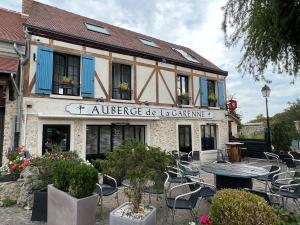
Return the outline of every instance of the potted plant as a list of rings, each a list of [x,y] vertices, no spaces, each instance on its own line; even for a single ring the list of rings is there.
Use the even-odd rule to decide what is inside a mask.
[[[211,94],[208,96],[209,106],[214,107],[216,106],[217,98],[214,94]]]
[[[189,101],[190,97],[188,92],[184,92],[186,93],[182,94],[179,96],[180,100],[180,104],[185,105],[189,105]]]
[[[121,82],[119,86],[120,91],[128,91],[129,89],[129,84],[126,82]]]
[[[73,152],[51,152],[46,154],[42,156],[32,158],[30,162],[29,166],[38,168],[39,174],[39,180],[42,182],[38,190],[34,191],[33,202],[31,221],[42,221],[47,222],[47,186],[53,183],[53,172],[55,164],[58,160],[73,160],[78,159],[78,155]]]
[[[73,83],[74,83],[72,79],[71,79],[66,75],[64,76],[63,77],[61,83],[63,85],[73,85]]]
[[[136,141],[129,141],[131,142],[126,142],[121,145],[113,152],[108,154],[107,159],[103,161],[102,166],[104,173],[109,174],[124,174],[124,179],[128,180],[129,186],[130,188],[125,193],[128,197],[130,201],[121,205],[110,213],[110,225],[116,225],[121,224],[125,225],[129,224],[134,225],[152,225],[156,224],[156,209],[154,206],[142,204],[142,199],[144,191],[149,181],[155,182],[160,174],[166,169],[166,167],[170,162],[170,158],[158,148],[148,146]],[[123,158],[118,158],[113,155],[118,154],[122,154]]]
[[[98,174],[96,169],[91,165],[78,160],[60,160],[55,165],[53,173],[53,185],[48,185],[48,212],[47,225],[94,225],[96,222],[96,210],[99,196],[93,193],[98,181]]]

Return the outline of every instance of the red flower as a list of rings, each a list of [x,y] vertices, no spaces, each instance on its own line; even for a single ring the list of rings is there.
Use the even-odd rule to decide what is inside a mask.
[[[13,162],[10,168],[11,170],[15,170],[17,166],[18,165],[14,162]]]

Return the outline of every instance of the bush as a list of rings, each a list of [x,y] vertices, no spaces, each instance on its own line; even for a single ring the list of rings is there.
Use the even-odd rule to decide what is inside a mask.
[[[214,225],[252,225],[256,224],[263,225],[279,225],[275,211],[267,203],[264,199],[254,194],[244,191],[233,189],[223,189],[215,194],[213,198],[211,207],[210,216]]]
[[[128,179],[130,183],[130,190],[126,193],[131,201],[133,205],[133,209],[134,213],[138,212],[142,198],[143,192],[146,186],[146,184],[149,180],[156,181],[161,175],[165,170],[167,166],[171,163],[171,157],[166,154],[158,148],[148,146],[141,143],[133,140],[134,141],[125,142],[121,145],[115,150],[107,155],[107,160],[103,160],[102,164],[103,172],[110,175],[115,176],[119,179]]]
[[[16,201],[9,198],[10,197],[5,197],[2,201],[3,207],[9,207],[15,205],[17,202]]]
[[[274,150],[278,153],[283,152],[281,151],[286,152],[290,151],[290,147],[292,140],[291,134],[289,133],[290,129],[287,123],[283,122],[281,122],[273,124],[272,129],[272,133],[271,131],[272,137],[272,143],[274,147]]]
[[[299,225],[300,223],[300,214],[295,214],[291,212],[286,211],[281,209],[282,210],[278,210],[277,215],[278,213],[278,220],[280,225]]]
[[[63,160],[59,160],[55,165],[53,173],[53,183],[55,187],[65,192],[67,192],[72,196],[78,198],[83,198],[92,195],[93,191],[95,190],[96,184],[98,181],[98,173],[96,169],[90,165],[85,164],[85,163],[78,160],[69,160],[67,161]]]
[[[91,164],[93,165],[95,169],[98,169],[96,170],[100,173],[102,173],[102,164],[103,160],[99,159],[97,159],[93,160],[95,159],[91,160]]]
[[[46,188],[48,184],[52,184],[53,182],[53,178],[54,168],[57,161],[62,160],[79,160],[77,154],[72,152],[64,152],[60,153],[48,153],[42,156],[36,157],[30,160],[30,166],[35,167],[37,167],[39,171],[39,178],[42,182],[42,184],[41,189],[42,189]]]

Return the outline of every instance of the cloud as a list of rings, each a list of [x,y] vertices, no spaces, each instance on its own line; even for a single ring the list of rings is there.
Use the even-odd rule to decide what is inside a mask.
[[[100,20],[108,23],[152,36],[160,39],[189,47],[193,49],[206,58],[221,68],[229,72],[227,80],[227,90],[229,94],[233,94],[238,101],[238,110],[243,116],[244,122],[254,118],[257,114],[265,113],[265,103],[260,91],[264,83],[262,82],[255,82],[249,75],[242,76],[236,69],[241,57],[241,45],[228,50],[224,45],[223,34],[221,30],[221,25],[223,14],[221,7],[225,4],[226,0],[217,0],[213,1],[205,0],[183,0],[179,1],[173,0],[87,0],[40,0],[40,2],[51,5],[85,16]],[[299,79],[295,81],[295,85],[290,85],[291,77],[283,75],[273,74],[272,68],[269,68],[264,75],[272,79],[271,88],[271,96],[269,100],[270,106],[270,115],[280,112],[287,107],[287,101],[295,101],[299,94]],[[21,10],[21,1],[2,0],[0,6],[19,11]]]

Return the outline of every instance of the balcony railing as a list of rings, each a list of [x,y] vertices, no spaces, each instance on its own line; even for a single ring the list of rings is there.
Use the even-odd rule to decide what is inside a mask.
[[[128,89],[129,90],[122,90],[119,88],[113,88],[112,91],[112,98],[114,99],[127,100],[131,100],[132,98],[132,90]]]
[[[191,101],[191,97],[187,96],[178,96],[177,101],[178,104],[181,105],[189,105]]]

